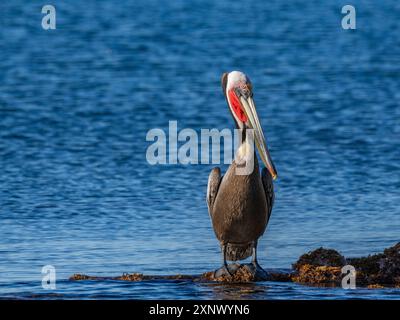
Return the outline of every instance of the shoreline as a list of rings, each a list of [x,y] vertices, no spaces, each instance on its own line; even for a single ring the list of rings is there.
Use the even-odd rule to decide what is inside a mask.
[[[241,283],[247,283],[263,281],[292,282],[309,286],[328,287],[341,287],[343,278],[347,275],[341,271],[344,266],[350,266],[355,268],[355,283],[357,287],[374,288],[400,288],[400,242],[395,245],[386,249],[382,252],[364,257],[354,258],[347,258],[341,255],[338,251],[331,249],[319,248],[304,254],[293,264],[291,272],[284,272],[270,271],[266,274],[256,271],[249,267],[251,264],[240,264],[232,276],[222,276],[218,278],[214,278],[214,271],[205,272],[199,275],[184,275],[180,274],[172,275],[146,275],[139,273],[124,274],[120,276],[110,277],[93,276],[81,274],[74,274],[68,280],[73,281],[91,280],[96,281],[115,280],[124,281],[135,281],[176,280],[198,282]]]

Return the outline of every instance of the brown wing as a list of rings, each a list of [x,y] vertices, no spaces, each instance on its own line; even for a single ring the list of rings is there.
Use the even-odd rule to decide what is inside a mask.
[[[213,213],[213,207],[215,199],[217,195],[219,186],[222,178],[221,177],[220,167],[216,167],[211,170],[208,181],[207,192],[207,200],[208,210],[211,217],[212,217]]]
[[[262,182],[267,202],[268,213],[267,220],[267,224],[271,215],[275,197],[274,193],[273,182],[272,176],[266,168],[262,168]]]

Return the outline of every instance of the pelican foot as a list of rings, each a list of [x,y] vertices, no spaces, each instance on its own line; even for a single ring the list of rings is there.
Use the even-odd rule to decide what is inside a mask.
[[[240,267],[242,265],[235,263],[234,264],[224,265],[220,268],[214,272],[214,278],[225,277],[233,277],[235,273]]]
[[[260,279],[266,280],[270,277],[269,276],[268,272],[263,269],[258,263],[259,262],[251,262],[253,263],[246,264],[246,266],[249,270],[255,277],[255,278]]]

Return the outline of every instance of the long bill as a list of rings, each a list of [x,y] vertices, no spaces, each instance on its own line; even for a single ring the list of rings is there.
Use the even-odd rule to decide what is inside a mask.
[[[255,142],[262,161],[266,167],[269,171],[274,181],[277,177],[277,172],[274,165],[267,147],[266,142],[260,123],[256,110],[254,102],[251,96],[247,98],[242,97],[241,95],[240,99],[245,112],[248,118],[251,127],[254,131]]]

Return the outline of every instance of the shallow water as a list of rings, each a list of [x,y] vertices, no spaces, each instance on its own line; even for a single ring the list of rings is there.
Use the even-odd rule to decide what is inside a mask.
[[[396,1],[351,1],[357,10],[357,31],[341,29],[341,3],[334,1],[296,1],[286,4],[281,2],[189,1],[77,1],[52,1],[57,10],[57,30],[45,31],[41,28],[41,1],[2,1],[0,5],[0,238],[0,296],[26,298],[157,298],[186,299],[233,298],[282,299],[400,298],[399,290],[344,290],[268,282],[242,286],[207,285],[173,281],[136,283],[114,281],[96,282],[68,282],[68,277],[74,273],[98,275],[118,275],[124,272],[143,272],[147,274],[197,274],[217,268],[220,263],[219,248],[210,224],[205,199],[208,174],[213,165],[177,165],[151,166],[146,161],[146,132],[153,128],[168,129],[168,121],[177,120],[179,129],[230,128],[233,123],[220,89],[220,75],[227,70],[241,69],[251,77],[259,115],[279,174],[276,184],[276,204],[266,233],[259,244],[259,262],[267,268],[289,268],[300,254],[320,246],[336,248],[347,256],[358,256],[381,251],[399,241],[400,223],[399,75],[400,69],[399,16],[400,4]],[[57,272],[57,290],[44,290],[41,286],[43,265],[53,265]]]
[[[399,289],[365,289],[346,290],[339,288],[321,288],[309,287],[297,284],[277,282],[263,282],[244,284],[234,284],[230,285],[213,283],[196,283],[188,281],[153,281],[137,282],[115,281],[111,280],[105,281],[74,281],[62,280],[57,282],[57,290],[44,290],[36,281],[19,283],[14,283],[13,288],[7,288],[1,296],[9,298],[32,299],[172,299],[176,300],[187,299],[205,300],[214,299],[228,299],[232,300],[251,299],[266,299],[270,300],[295,299],[321,300],[326,299],[399,299]]]

